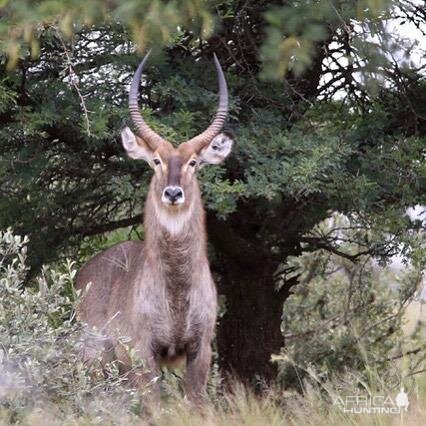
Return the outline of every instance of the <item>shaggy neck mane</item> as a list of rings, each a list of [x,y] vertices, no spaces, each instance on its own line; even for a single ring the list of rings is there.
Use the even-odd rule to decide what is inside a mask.
[[[147,260],[158,272],[164,280],[167,286],[178,287],[185,287],[192,282],[193,275],[197,265],[207,260],[206,240],[205,215],[198,187],[196,185],[191,204],[181,211],[171,212],[162,205],[155,196],[154,191],[150,191],[147,198],[144,223],[146,235],[145,244],[145,252],[147,256]]]

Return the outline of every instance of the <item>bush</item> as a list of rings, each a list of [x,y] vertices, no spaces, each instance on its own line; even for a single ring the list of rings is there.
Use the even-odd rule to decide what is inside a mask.
[[[426,360],[425,321],[417,320],[413,330],[409,333],[404,332],[404,325],[407,319],[407,311],[422,287],[422,268],[412,266],[397,274],[388,269],[380,267],[368,256],[353,257],[356,261],[349,260],[350,256],[360,250],[347,243],[343,243],[335,249],[348,254],[347,258],[321,250],[291,259],[290,266],[299,277],[300,283],[285,303],[282,326],[286,345],[280,354],[274,357],[279,366],[281,382],[287,387],[294,387],[300,390],[308,382],[315,383],[351,377],[350,381],[360,385],[374,382],[377,386],[379,376],[382,388],[395,389],[403,382],[409,389],[415,371],[424,369]],[[341,217],[336,217],[337,223],[333,225],[340,231],[340,241],[351,241],[351,230],[342,233],[342,229],[352,227]],[[322,232],[334,236],[332,227],[322,223]]]
[[[105,377],[97,370],[95,365],[87,366],[82,363],[79,356],[83,342],[82,327],[74,320],[77,297],[73,290],[72,282],[76,272],[72,262],[66,262],[61,272],[48,268],[44,268],[40,277],[29,285],[23,286],[27,270],[26,263],[26,245],[29,239],[16,236],[9,230],[0,234],[0,405],[7,422],[15,422],[43,408],[44,413],[49,412],[57,418],[89,417],[99,421],[132,418],[132,408],[137,404],[137,392],[123,385],[126,377],[120,376],[116,363],[104,366]]]

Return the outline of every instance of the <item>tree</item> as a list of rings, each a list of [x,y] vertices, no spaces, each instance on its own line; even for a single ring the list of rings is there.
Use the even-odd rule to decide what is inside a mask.
[[[202,172],[203,190],[206,202],[213,268],[224,303],[217,339],[220,367],[243,380],[273,380],[277,371],[269,356],[279,352],[284,343],[280,327],[284,303],[299,280],[287,259],[310,251],[325,250],[354,262],[368,255],[384,260],[401,250],[416,263],[424,262],[424,248],[416,233],[424,225],[405,216],[406,207],[425,203],[425,78],[418,66],[393,57],[411,49],[401,42],[397,51],[384,22],[392,13],[415,23],[424,34],[425,13],[410,1],[382,2],[350,1],[335,2],[288,2],[266,1],[186,2],[142,1],[110,2],[84,1],[71,12],[68,2],[5,2],[5,28],[16,27],[0,65],[1,177],[0,228],[12,225],[19,234],[30,234],[30,261],[33,269],[83,248],[86,255],[104,243],[103,234],[129,226],[143,236],[140,226],[142,205],[150,171],[125,159],[117,137],[122,123],[128,117],[126,91],[137,62],[134,40],[142,47],[168,42],[161,53],[157,48],[147,73],[141,102],[144,114],[159,133],[177,143],[205,128],[216,102],[216,84],[210,59],[214,50],[221,59],[232,94],[230,126],[236,131],[236,152],[224,169],[210,168]],[[338,233],[318,233],[315,226],[336,211],[346,215],[354,228],[369,231],[350,234],[354,250],[347,252]],[[47,3],[57,4],[54,9],[42,9]]]
[[[363,256],[355,263],[348,259],[325,250],[319,250],[287,260],[299,275],[299,282],[286,302],[282,327],[287,344],[279,356],[274,355],[274,361],[278,363],[280,380],[285,387],[303,388],[306,383],[324,383],[325,379],[338,378],[342,381],[361,382],[374,386],[374,379],[380,376],[380,381],[394,388],[413,379],[414,375],[421,372],[426,360],[424,339],[425,325],[420,316],[413,321],[409,331],[405,320],[416,310],[413,300],[421,288],[422,270],[412,266],[399,271],[395,268],[381,268],[368,256]],[[315,232],[339,235],[346,252],[359,254],[358,248],[350,243],[354,233],[369,232],[353,226],[344,216],[336,214],[316,227]],[[407,360],[402,365],[396,362],[403,358]]]

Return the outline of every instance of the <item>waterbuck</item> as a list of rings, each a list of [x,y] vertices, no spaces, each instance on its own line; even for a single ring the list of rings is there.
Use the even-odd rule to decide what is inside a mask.
[[[139,111],[138,102],[140,80],[149,52],[135,71],[129,94],[129,106],[131,117],[137,131],[137,136],[126,126],[121,133],[123,146],[131,158],[145,160],[154,171],[145,204],[144,215],[145,242],[128,241],[115,245],[99,254],[86,263],[78,274],[76,289],[85,289],[79,311],[79,318],[90,327],[95,327],[107,336],[101,348],[96,345],[87,345],[84,356],[89,361],[99,357],[99,351],[113,353],[123,366],[130,365],[128,354],[114,337],[117,332],[130,338],[130,345],[143,360],[145,365],[144,370],[132,372],[131,379],[135,386],[142,387],[152,384],[148,400],[148,406],[158,405],[160,394],[158,379],[161,366],[186,360],[186,370],[184,382],[185,392],[189,400],[196,405],[201,404],[205,391],[211,359],[211,343],[214,333],[217,311],[217,297],[207,258],[205,216],[197,179],[197,170],[208,164],[220,164],[231,152],[233,142],[231,136],[221,132],[228,112],[228,97],[226,81],[218,59],[214,56],[219,84],[219,105],[215,116],[209,127],[199,135],[175,147],[152,130],[144,120]]]

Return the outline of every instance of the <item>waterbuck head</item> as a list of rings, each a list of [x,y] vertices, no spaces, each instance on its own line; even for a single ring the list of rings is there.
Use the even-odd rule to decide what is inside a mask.
[[[139,86],[142,73],[149,54],[149,52],[142,61],[135,73],[131,84],[129,96],[129,107],[132,119],[137,131],[136,135],[126,126],[121,133],[123,145],[128,154],[132,158],[145,160],[154,171],[150,189],[150,193],[157,208],[170,215],[174,215],[190,210],[195,198],[199,196],[196,174],[198,169],[208,164],[219,164],[228,156],[232,148],[233,141],[229,133],[220,133],[226,119],[228,108],[228,95],[226,81],[221,66],[215,54],[214,59],[219,82],[219,104],[215,117],[207,129],[200,134],[181,144],[176,148],[151,129],[140,114],[138,104]]]

